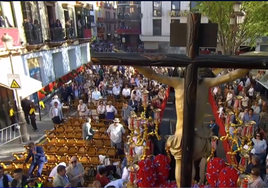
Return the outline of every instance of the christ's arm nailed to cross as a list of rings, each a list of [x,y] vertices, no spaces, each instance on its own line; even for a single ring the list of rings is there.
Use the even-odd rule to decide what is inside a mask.
[[[182,79],[178,77],[171,77],[163,75],[156,73],[153,69],[145,67],[133,66],[138,72],[142,74],[146,77],[152,80],[155,80],[159,82],[170,86],[175,88],[180,84],[182,84],[183,79]],[[250,69],[237,69],[225,75],[213,78],[204,78],[204,81],[207,86],[209,88],[218,86],[224,83],[226,83],[237,79],[240,78],[248,73]]]

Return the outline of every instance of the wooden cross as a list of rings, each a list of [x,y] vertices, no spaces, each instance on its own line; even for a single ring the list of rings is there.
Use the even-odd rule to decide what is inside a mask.
[[[190,13],[188,17],[187,25],[175,25],[179,23],[171,24],[171,45],[176,46],[186,46],[186,55],[182,54],[148,54],[126,53],[94,53],[91,55],[93,64],[106,65],[153,66],[180,67],[187,67],[185,78],[185,92],[183,126],[182,152],[181,187],[191,187],[192,179],[192,164],[193,140],[195,121],[193,112],[195,112],[198,68],[200,67],[215,68],[225,68],[268,69],[268,55],[257,56],[237,56],[215,55],[199,55],[199,47],[211,47],[215,46],[215,36],[217,36],[217,28],[215,24],[201,24],[201,15]],[[184,40],[185,36],[187,36],[187,41]],[[210,36],[212,40],[208,39]]]

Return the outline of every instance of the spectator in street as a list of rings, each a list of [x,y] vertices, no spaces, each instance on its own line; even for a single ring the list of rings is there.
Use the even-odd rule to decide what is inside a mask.
[[[54,102],[54,107],[53,105],[50,109],[49,115],[52,120],[54,124],[61,124],[63,120],[63,115],[61,107],[58,106],[58,102]]]
[[[250,183],[249,187],[252,188],[258,187],[263,188],[267,187],[268,185],[263,181],[261,177],[261,173],[259,168],[254,167],[254,169],[253,167],[251,171],[251,175],[250,177],[252,178],[253,182]]]
[[[66,168],[66,173],[68,177],[72,187],[83,187],[84,185],[84,178],[83,178],[85,173],[83,165],[79,162],[76,156],[73,156],[70,161],[70,165]]]
[[[101,187],[105,187],[109,182],[110,184],[110,180],[108,179],[106,175],[107,175],[107,171],[105,166],[102,167],[101,168],[100,166],[99,171],[96,176],[95,180],[100,182],[101,186]]]
[[[123,187],[125,182],[127,181],[123,179],[118,179],[113,181],[112,181],[105,186],[104,188],[122,188]]]
[[[115,116],[117,113],[117,109],[113,106],[111,101],[108,101],[106,108],[106,119],[110,120],[114,120]]]
[[[213,134],[213,135],[218,137],[219,135],[219,125],[216,124],[215,120],[211,120],[209,126],[209,127],[211,130]]]
[[[56,187],[62,187],[60,188],[67,187],[71,187],[71,184],[66,174],[66,167],[61,165],[60,164],[57,168],[57,173],[54,179],[53,180],[53,186]]]
[[[91,95],[92,95],[92,102],[96,105],[98,100],[102,97],[100,91],[99,92],[98,87],[96,87],[94,91],[93,91]]]
[[[53,177],[54,178],[56,176],[57,172],[57,167],[61,165],[61,166],[65,166],[66,167],[67,166],[65,162],[62,162],[60,163],[52,169],[52,170],[49,175],[49,177]]]
[[[82,129],[82,134],[83,140],[84,140],[88,143],[86,144],[90,144],[93,138],[95,131],[92,129],[91,124],[91,118],[87,117],[89,118],[86,118],[86,122],[83,124]]]
[[[14,172],[13,176],[14,178],[11,183],[11,187],[20,187],[22,188],[26,186],[27,185],[27,181],[28,177],[24,175],[23,174],[23,169],[19,168],[20,169],[15,169]]]
[[[37,132],[38,130],[36,122],[36,117],[35,113],[36,107],[34,103],[32,102],[31,101],[30,108],[31,106],[29,113],[28,113],[30,117],[31,123],[33,130],[33,131]]]
[[[113,94],[115,98],[116,99],[120,99],[120,95],[121,89],[119,85],[119,83],[115,83],[115,85],[112,90]]]
[[[56,101],[58,103],[58,107],[60,107],[61,109],[62,105],[58,97],[58,95],[55,95],[52,100],[50,104],[51,104],[52,107],[55,103]]]
[[[130,99],[131,91],[129,87],[128,89],[128,85],[125,85],[125,89],[124,87],[122,91],[122,95],[123,95],[125,99],[129,100]]]
[[[88,116],[90,111],[89,110],[87,106],[83,101],[84,100],[79,100],[79,104],[77,108],[78,112],[80,117],[87,117]]]
[[[121,114],[122,113],[121,115],[124,121],[125,126],[128,126],[128,119],[131,115],[131,111],[133,111],[136,109],[134,108],[133,108],[127,104],[129,103],[125,101],[124,100],[122,110]]]
[[[115,118],[114,121],[115,122],[111,124],[107,130],[107,132],[111,140],[111,147],[116,147],[117,149],[121,149],[122,147],[122,137],[125,132],[125,130],[122,124],[120,124],[120,120],[117,118]]]
[[[261,110],[260,106],[259,106],[257,101],[255,101],[253,106],[251,107],[254,111],[254,115],[255,114],[259,115],[261,111]]]
[[[31,157],[32,159],[32,161],[29,170],[29,175],[33,175],[33,173],[36,167],[38,167],[38,169],[37,173],[38,177],[41,177],[42,172],[44,165],[46,161],[46,159],[44,151],[42,147],[40,146],[36,146],[34,142],[30,142],[28,145],[28,155],[25,161],[26,164],[28,162]]]
[[[105,105],[104,105],[102,100],[100,100],[98,105],[97,108],[97,112],[99,119],[100,120],[106,119],[105,118],[106,109]]]
[[[139,101],[135,100],[135,96],[132,96],[130,100],[129,101],[128,105],[132,107],[137,114],[138,111],[138,102]]]
[[[1,165],[0,168],[0,187],[10,187],[11,183],[13,179],[10,175],[4,173],[4,169]]]
[[[30,176],[27,180],[27,186],[26,184],[25,188],[42,188],[43,186],[43,184],[42,183],[38,183],[37,180],[39,178],[32,176]]]
[[[260,158],[261,162],[261,165],[264,160],[265,160],[266,156],[267,143],[265,139],[264,140],[261,133],[257,132],[254,137],[253,139],[252,137],[252,143],[253,141],[254,145],[253,147],[255,151],[255,155],[256,155]]]
[[[31,108],[30,106],[31,102],[28,97],[21,100],[21,106],[23,110],[25,117],[25,121],[26,119],[27,124],[30,124],[29,116],[29,112]]]
[[[254,121],[256,124],[255,123],[255,128],[257,128],[259,123],[259,115],[252,113],[255,111],[252,109],[250,109],[248,113],[245,113],[243,119],[243,123],[246,123],[250,121]]]

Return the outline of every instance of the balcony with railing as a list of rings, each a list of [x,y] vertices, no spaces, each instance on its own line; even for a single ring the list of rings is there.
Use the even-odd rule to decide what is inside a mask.
[[[118,20],[133,20],[140,21],[142,17],[142,14],[120,14],[119,12],[118,16]]]
[[[74,39],[76,38],[75,33],[75,32],[74,28],[48,28],[46,29],[47,35],[48,37],[46,41],[49,42],[59,42],[64,41],[70,39]]]
[[[141,30],[139,29],[125,28],[121,28],[117,29],[117,34],[138,34],[136,35],[141,34]]]
[[[34,29],[28,30],[24,29],[25,36],[27,45],[36,45],[43,44],[42,30],[39,27],[38,29]]]
[[[140,5],[141,3],[141,1],[118,1],[118,4],[116,4],[120,6],[121,5]]]

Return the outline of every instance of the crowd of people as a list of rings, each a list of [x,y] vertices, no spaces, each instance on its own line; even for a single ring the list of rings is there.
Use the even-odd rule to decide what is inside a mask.
[[[78,115],[86,120],[82,129],[82,139],[86,141],[85,144],[92,144],[93,135],[99,130],[92,130],[91,123],[92,119],[99,121],[106,120],[107,124],[107,133],[111,141],[111,147],[115,147],[118,153],[124,154],[127,148],[127,143],[123,141],[123,136],[128,128],[130,122],[130,118],[133,114],[140,115],[143,111],[149,120],[148,125],[143,125],[149,127],[150,131],[154,131],[156,125],[152,120],[154,117],[154,109],[160,108],[161,104],[165,97],[167,86],[152,80],[145,78],[131,67],[121,66],[101,66],[91,65],[78,75],[70,84],[66,84],[61,87],[57,95],[52,98],[49,114],[54,124],[59,124],[63,122],[64,118],[62,110],[64,106],[68,105],[77,108]],[[28,145],[29,151],[25,163],[31,160],[31,163],[28,174],[24,174],[22,169],[15,169],[12,178],[9,174],[0,173],[0,185],[10,185],[13,187],[42,187],[42,184],[38,183],[37,177],[42,176],[42,170],[46,161],[46,156],[42,147],[31,143]],[[76,157],[72,157],[70,161],[57,165],[51,172],[50,177],[54,177],[52,183],[54,187],[84,187],[84,178],[88,172],[86,172],[83,166]],[[121,168],[119,169],[113,164],[102,162],[96,173],[95,181],[88,187],[122,187],[124,183],[128,181],[130,176],[127,170],[127,158],[123,157],[121,163]],[[145,89],[148,93],[149,102],[146,110],[142,105],[142,94]],[[151,151],[154,155],[159,154],[155,136],[149,138],[154,145]],[[165,68],[153,67],[156,71],[166,75],[172,72],[169,68]],[[121,99],[122,103],[122,109],[117,109],[111,99]],[[142,155],[142,147],[138,146],[135,151],[138,155]],[[24,111],[29,112],[27,117],[30,117],[30,107]],[[24,106],[29,106],[28,99]],[[36,167],[38,167],[37,172],[34,172]],[[91,106],[95,106],[95,108],[88,108]],[[4,170],[1,166],[0,172]]]
[[[212,92],[218,105],[218,114],[219,118],[221,118],[224,125],[232,124],[241,125],[246,124],[250,122],[254,122],[254,130],[253,134],[252,141],[253,148],[250,153],[250,161],[246,168],[245,173],[250,174],[254,182],[249,187],[268,187],[268,181],[268,171],[268,166],[267,144],[267,140],[266,136],[268,131],[267,126],[268,119],[267,106],[265,99],[261,96],[262,88],[256,80],[258,80],[264,75],[263,71],[259,71],[258,74],[253,77],[250,73],[232,83],[227,83],[217,87],[213,88]],[[235,151],[240,147],[243,142],[242,128],[241,126],[236,129],[233,125],[229,127],[225,126],[226,129],[233,138],[234,134],[238,140],[238,144],[235,144],[232,149]],[[241,153],[237,151],[236,157],[236,161],[240,164],[241,160]],[[224,73],[223,72],[218,74],[220,75]]]
[[[113,53],[118,51],[116,50],[121,50],[126,52],[135,53],[143,53],[144,51],[144,45],[142,44],[137,45],[139,46],[128,46],[125,44],[121,43],[115,44],[109,41],[105,41],[101,42],[93,42],[91,45],[91,52],[111,52]]]

